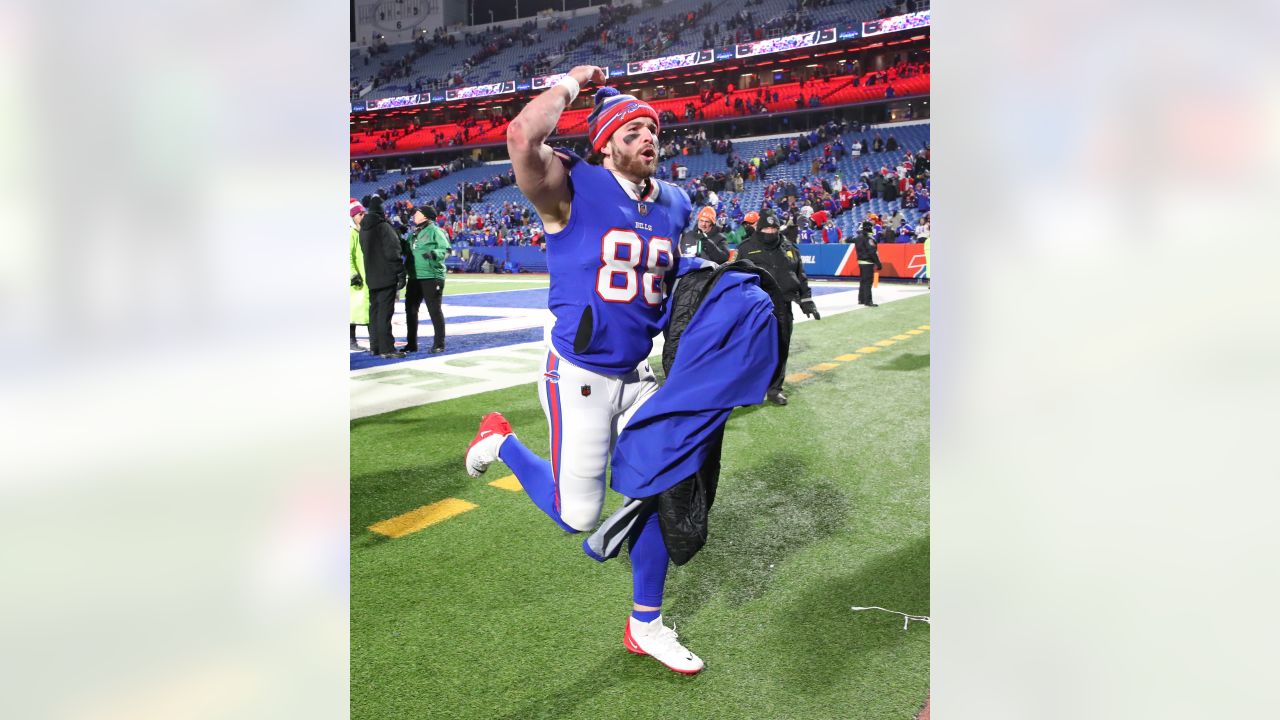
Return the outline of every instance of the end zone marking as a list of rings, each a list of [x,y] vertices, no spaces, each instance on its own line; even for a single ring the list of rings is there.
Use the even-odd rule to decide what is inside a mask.
[[[854,351],[861,354],[867,354],[877,352],[881,349],[880,348],[867,346]]]
[[[812,373],[800,372],[786,376],[785,381],[788,382],[797,382],[808,379],[813,377]]]
[[[855,353],[836,356],[835,360],[843,362],[847,362],[852,361],[857,359],[862,356]]]
[[[824,372],[836,368],[840,366],[838,363],[820,363],[808,369],[813,371]]]
[[[896,343],[892,340],[883,340],[872,343],[877,346],[884,347],[888,347]]]
[[[478,508],[476,504],[453,498],[447,498],[438,502],[422,506],[414,510],[369,526],[370,531],[392,538],[399,538],[460,514]]]
[[[514,492],[521,492],[523,488],[514,474],[497,479],[487,484],[489,485],[498,488]]]

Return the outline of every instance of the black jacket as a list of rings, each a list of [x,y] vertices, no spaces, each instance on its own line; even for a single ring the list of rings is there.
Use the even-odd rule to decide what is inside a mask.
[[[723,425],[713,436],[712,445],[704,462],[695,474],[659,494],[657,499],[659,519],[665,544],[674,565],[684,565],[703,547],[708,536],[708,513],[714,500],[718,484],[723,436]],[[706,268],[688,273],[678,280],[672,291],[668,325],[664,332],[665,341],[662,360],[665,374],[669,374],[679,348],[680,337],[709,291],[719,278],[729,271],[750,273],[759,277],[761,286],[772,298],[777,297],[778,289],[770,274],[748,262],[736,261],[714,269]],[[781,311],[775,300],[774,316],[780,318]],[[786,339],[779,333],[779,353]],[[783,366],[779,365],[775,372],[775,381]]]
[[[865,232],[859,232],[854,239],[855,250],[859,262],[872,262],[878,270],[882,267],[875,244]]]
[[[717,232],[706,234],[696,227],[680,236],[680,255],[687,257],[697,256],[719,264],[726,264],[729,260],[729,252],[726,239],[721,233]]]
[[[811,294],[799,252],[795,245],[785,241],[780,235],[771,238],[768,234],[757,231],[749,236],[739,245],[737,258],[741,260],[747,260],[764,269],[770,274],[778,287],[781,297],[789,301],[802,301],[810,298]]]
[[[360,241],[365,263],[365,285],[371,289],[379,289],[397,285],[405,270],[402,258],[400,238],[384,215],[371,210],[366,213],[361,223],[360,232]]]

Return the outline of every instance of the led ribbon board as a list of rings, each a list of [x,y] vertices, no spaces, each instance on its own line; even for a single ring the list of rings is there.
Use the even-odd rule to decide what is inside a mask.
[[[714,51],[710,49],[704,49],[690,53],[668,56],[642,61],[630,62],[627,66],[627,75],[636,75],[692,66],[714,62]]]
[[[569,72],[565,72],[550,75],[532,78],[530,82],[531,88],[537,90],[549,87],[557,82],[564,77],[568,76]],[[607,67],[602,67],[606,78],[610,77],[610,69]]]
[[[931,9],[919,12],[870,21],[863,23],[862,32],[863,37],[895,32],[929,26],[931,19]]]
[[[735,54],[737,58],[742,58],[780,52],[835,42],[838,37],[835,27],[804,33],[736,45]]]
[[[447,101],[485,97],[515,92],[516,84],[514,80],[510,80],[491,84],[446,90],[445,97]]]

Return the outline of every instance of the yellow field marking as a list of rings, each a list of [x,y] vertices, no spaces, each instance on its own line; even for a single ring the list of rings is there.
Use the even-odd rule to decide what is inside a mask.
[[[881,349],[876,347],[867,346],[859,349],[855,352],[862,354],[867,354],[877,352]]]
[[[874,345],[882,347],[888,347],[896,343],[892,340],[882,340],[874,343]]]
[[[797,382],[814,377],[812,374],[804,372],[797,372],[789,375],[785,377],[786,382]]]
[[[476,504],[453,498],[447,498],[438,502],[423,506],[398,516],[371,525],[367,528],[376,533],[393,538],[399,538],[460,514],[478,508]]]
[[[852,361],[857,359],[861,356],[855,353],[836,356],[835,360],[843,362],[847,362]]]
[[[906,333],[908,335],[918,335],[923,333],[923,331],[918,329],[907,330]]]
[[[925,324],[927,325],[922,325],[918,327],[918,329],[923,330],[931,330],[930,325]]]
[[[487,485],[514,492],[519,492],[523,490],[522,486],[519,482],[515,475],[509,475],[491,482]]]
[[[840,366],[838,363],[820,363],[808,369],[821,372],[834,369]]]
[[[897,335],[890,338],[897,341],[901,341],[910,339],[910,335]]]

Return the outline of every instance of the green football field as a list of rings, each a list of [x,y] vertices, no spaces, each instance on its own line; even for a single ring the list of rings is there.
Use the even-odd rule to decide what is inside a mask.
[[[547,426],[533,384],[356,420],[351,426],[351,717],[384,720],[399,718],[765,719],[914,718],[929,689],[929,625],[881,612],[852,612],[849,606],[878,606],[915,615],[929,615],[929,297],[924,295],[800,324],[792,339],[788,407],[760,406],[735,410],[726,431],[720,487],[710,517],[710,541],[690,563],[669,572],[663,617],[706,663],[706,671],[690,678],[673,673],[651,658],[629,655],[621,642],[632,591],[627,556],[600,565],[582,554],[582,536],[563,533],[517,490],[489,485],[510,474],[499,462],[477,481],[466,476],[462,457],[483,413],[500,409],[528,446],[546,455]],[[619,504],[611,492],[606,514]]]

